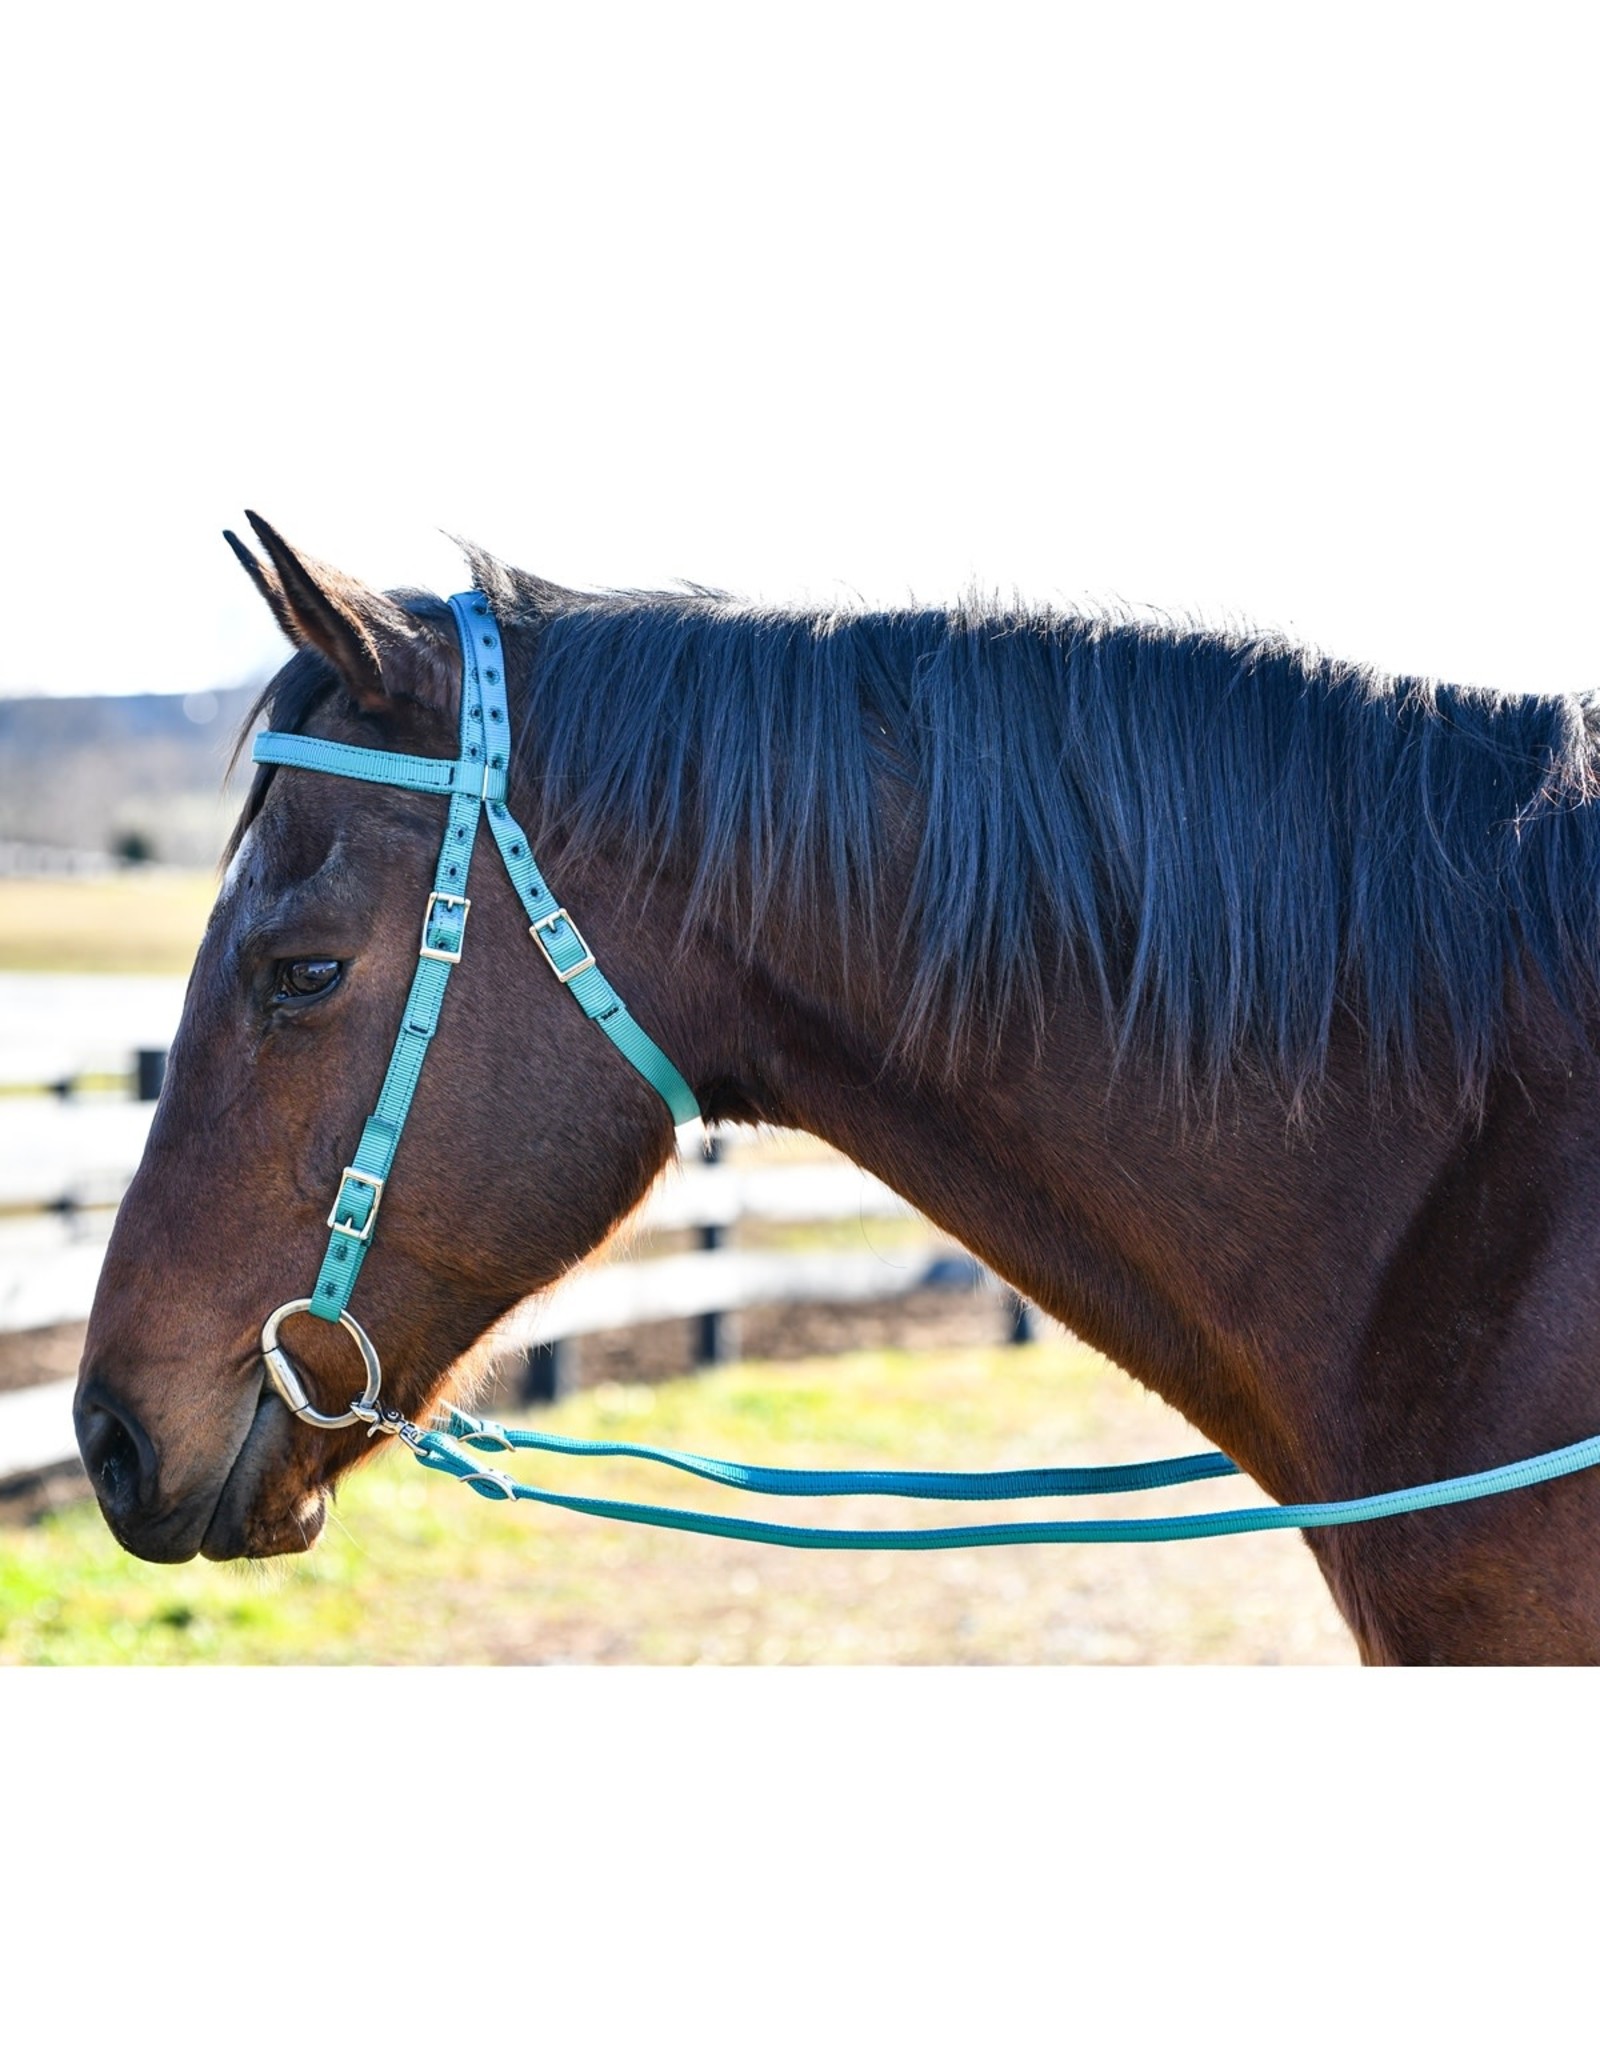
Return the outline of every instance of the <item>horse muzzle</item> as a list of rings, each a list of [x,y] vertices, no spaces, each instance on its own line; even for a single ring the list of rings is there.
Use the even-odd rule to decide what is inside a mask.
[[[153,1563],[180,1563],[202,1554],[211,1559],[269,1556],[304,1551],[316,1540],[325,1519],[325,1496],[289,1474],[294,1449],[288,1413],[276,1396],[262,1388],[252,1402],[242,1403],[224,1462],[207,1472],[170,1470],[150,1429],[130,1405],[92,1377],[79,1389],[74,1412],[80,1451],[107,1525],[119,1543],[134,1555]]]

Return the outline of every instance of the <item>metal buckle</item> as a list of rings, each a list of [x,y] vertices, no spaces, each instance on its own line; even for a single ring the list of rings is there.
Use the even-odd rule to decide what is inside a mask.
[[[533,922],[529,927],[530,934],[535,940],[559,982],[565,985],[578,975],[596,964],[595,958],[571,916],[564,908],[559,908]],[[564,969],[557,965],[546,942],[539,937],[540,932],[556,924],[564,922],[583,951],[583,956],[574,964]]]
[[[454,965],[460,963],[467,915],[470,910],[470,897],[435,891],[428,896],[419,949],[420,956]],[[435,906],[441,903],[460,907],[462,911],[462,923],[454,950],[444,947],[433,946],[428,943]]]
[[[475,797],[485,803],[504,800],[504,782],[507,770],[493,766],[486,756],[482,762],[460,758],[451,761],[452,777],[451,788],[453,793]]]
[[[442,1417],[435,1419],[434,1427],[443,1427],[454,1440],[472,1443],[474,1448],[482,1449],[492,1454],[509,1453],[515,1448],[501,1425],[476,1416],[448,1401],[441,1401]]]
[[[371,1236],[386,1183],[385,1179],[348,1166],[342,1173],[336,1198],[327,1220],[330,1230],[365,1244]],[[372,1204],[364,1224],[359,1227],[341,1220],[339,1213],[346,1183],[352,1181],[365,1185],[373,1190]]]
[[[500,1489],[501,1497],[511,1500],[518,1499],[517,1483],[503,1472],[496,1469],[472,1464],[471,1469],[455,1475],[464,1484],[471,1484],[476,1481],[488,1481]]]
[[[382,1434],[394,1436],[414,1452],[422,1447],[423,1432],[420,1426],[393,1408],[373,1402],[358,1400],[351,1403],[351,1413],[355,1420],[368,1424],[367,1435],[371,1437]]]

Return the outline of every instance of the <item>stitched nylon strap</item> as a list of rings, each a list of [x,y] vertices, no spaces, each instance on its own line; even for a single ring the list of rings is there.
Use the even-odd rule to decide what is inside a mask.
[[[470,1448],[491,1452],[525,1449],[586,1458],[629,1458],[656,1463],[744,1491],[808,1497],[886,1495],[905,1498],[988,1500],[1126,1493],[1239,1474],[1238,1464],[1219,1451],[1125,1465],[1025,1469],[985,1473],[937,1473],[906,1471],[814,1470],[757,1466],[622,1442],[581,1439],[500,1425],[450,1407],[443,1433]]]
[[[505,770],[486,770],[481,762],[475,765],[461,760],[414,756],[342,744],[301,735],[269,732],[256,736],[251,757],[261,764],[295,766],[358,780],[391,785],[419,792],[494,797],[503,801],[508,791]]]
[[[475,592],[452,597],[463,656],[459,757],[448,760],[355,747],[300,735],[265,733],[254,741],[252,758],[262,764],[301,768],[450,798],[445,831],[419,942],[419,959],[376,1108],[366,1122],[354,1158],[342,1175],[329,1218],[330,1238],[311,1296],[311,1314],[334,1323],[346,1309],[373,1236],[382,1195],[427,1052],[436,1033],[451,969],[461,958],[469,908],[467,888],[480,814],[486,810],[495,842],[545,960],[581,1007],[668,1105],[676,1124],[697,1120],[700,1108],[683,1077],[632,1017],[593,961],[572,919],[554,898],[531,853],[526,836],[507,810],[510,728],[501,637],[488,603]]]
[[[1600,1435],[1552,1452],[1462,1477],[1344,1501],[1215,1511],[1181,1516],[984,1524],[904,1529],[832,1529],[760,1521],[555,1492],[523,1484],[465,1457],[455,1439],[485,1450],[526,1447],[564,1455],[644,1457],[743,1490],[792,1495],[891,1494],[903,1497],[988,1500],[1067,1494],[1123,1493],[1235,1473],[1239,1469],[1221,1453],[1128,1466],[969,1474],[792,1471],[509,1429],[451,1410],[444,1430],[422,1431],[411,1446],[420,1464],[460,1479],[483,1497],[533,1501],[601,1518],[778,1546],[822,1550],[928,1550],[1025,1544],[1168,1542],[1268,1530],[1327,1527],[1378,1520],[1514,1491],[1600,1464]]]
[[[553,971],[586,1014],[665,1101],[676,1125],[696,1121],[700,1115],[699,1104],[679,1071],[636,1022],[598,968],[567,911],[559,905],[535,861],[526,835],[511,815],[504,800],[491,795],[485,800],[489,827],[508,876],[530,920],[530,934]],[[506,770],[510,756],[510,723],[498,628],[484,599],[470,594],[451,599],[458,619],[464,655],[477,668],[482,707],[472,715],[482,722],[491,774]],[[464,754],[476,757],[463,725]]]

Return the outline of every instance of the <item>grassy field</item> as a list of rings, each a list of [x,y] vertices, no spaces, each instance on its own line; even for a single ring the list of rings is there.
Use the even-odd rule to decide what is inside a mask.
[[[895,1555],[792,1552],[603,1523],[525,1504],[489,1503],[390,1450],[348,1482],[324,1541],[308,1558],[266,1566],[146,1566],[116,1550],[93,1507],[74,1508],[29,1528],[0,1531],[0,1663],[573,1663],[626,1664],[1351,1663],[1353,1649],[1297,1536],[1276,1533],[1149,1549],[1045,1548]],[[1184,1425],[1081,1345],[1055,1341],[1024,1349],[865,1353],[796,1365],[747,1364],[659,1386],[602,1386],[541,1414],[541,1424],[570,1434],[623,1436],[765,1462],[983,1467],[1141,1457],[1196,1447]],[[568,1491],[608,1492],[777,1519],[873,1523],[960,1519],[963,1511],[892,1502],[760,1504],[646,1467],[573,1470],[549,1459],[539,1481]],[[1163,1495],[1162,1506],[1239,1504],[1256,1496],[1244,1481]],[[1020,1504],[972,1517],[1051,1515],[1052,1507]]]
[[[148,872],[133,870],[88,878],[0,878],[0,971],[186,973],[192,963],[218,883],[213,873],[164,870]]]

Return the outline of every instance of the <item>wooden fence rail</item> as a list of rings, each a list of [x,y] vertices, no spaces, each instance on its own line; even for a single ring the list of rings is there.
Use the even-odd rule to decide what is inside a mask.
[[[693,1234],[699,1249],[656,1255],[621,1255],[581,1270],[556,1289],[525,1304],[500,1326],[496,1349],[523,1361],[522,1390],[528,1398],[550,1398],[560,1391],[566,1344],[581,1335],[685,1318],[698,1321],[696,1356],[707,1364],[725,1355],[728,1313],[766,1305],[883,1301],[931,1287],[1002,1292],[976,1260],[939,1243],[931,1227],[918,1243],[897,1232],[884,1250],[758,1249],[729,1242],[744,1221],[781,1225],[916,1218],[892,1190],[838,1157],[740,1133],[704,1152],[691,1144],[646,1201],[628,1240],[643,1254],[651,1236]],[[150,1103],[86,1095],[75,1099],[24,1095],[0,1099],[0,1242],[0,1334],[80,1322],[89,1312],[114,1207],[136,1166],[154,1109]],[[69,1382],[0,1396],[0,1489],[76,1462]],[[1013,1312],[1012,1337],[1027,1338],[1027,1310]]]

